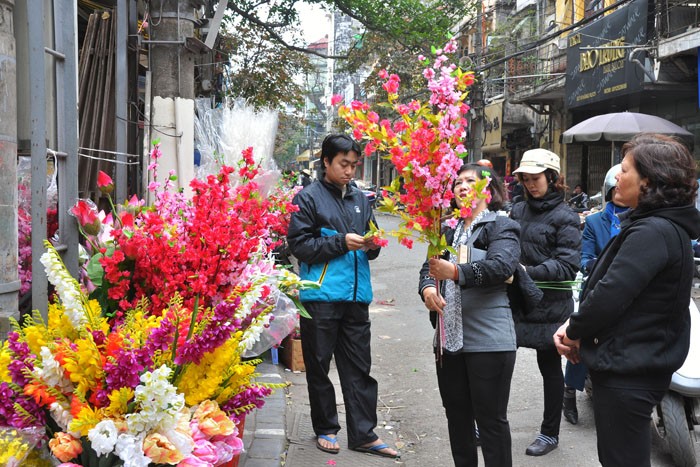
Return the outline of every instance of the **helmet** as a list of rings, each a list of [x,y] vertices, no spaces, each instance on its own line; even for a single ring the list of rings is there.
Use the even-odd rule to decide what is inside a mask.
[[[475,163],[478,165],[483,166],[484,166],[488,168],[493,169],[493,165],[491,161],[487,159],[481,159]]]
[[[604,197],[606,202],[611,201],[612,197],[611,190],[615,187],[617,182],[616,179],[617,174],[621,172],[621,164],[617,164],[610,168],[606,174],[604,181],[603,187],[603,191]]]
[[[308,176],[306,177],[310,177],[310,171],[308,169],[305,169],[301,170],[301,172],[302,174]]]
[[[547,169],[553,169],[558,175],[560,172],[560,159],[558,155],[548,150],[540,148],[525,151],[520,162],[520,166],[512,173],[522,173],[535,174],[543,172]]]

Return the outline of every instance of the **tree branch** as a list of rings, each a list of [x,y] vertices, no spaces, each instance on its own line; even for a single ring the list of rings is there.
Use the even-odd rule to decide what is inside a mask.
[[[256,16],[246,11],[241,9],[233,2],[229,0],[228,7],[232,11],[251,23],[261,28],[267,32],[273,40],[290,50],[291,50],[313,55],[323,58],[330,59],[339,59],[343,60],[348,59],[349,54],[341,55],[333,55],[327,54],[303,47],[298,46],[289,43],[278,34],[274,29],[271,24],[266,23]]]

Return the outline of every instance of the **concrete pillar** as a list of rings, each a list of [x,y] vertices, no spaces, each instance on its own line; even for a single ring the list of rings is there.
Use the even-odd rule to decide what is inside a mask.
[[[189,183],[194,175],[193,133],[195,85],[194,78],[195,51],[185,44],[186,39],[194,37],[194,11],[191,0],[163,0],[162,9],[151,11],[150,36],[152,91],[152,127],[151,138],[160,138],[163,155],[159,165],[158,178],[161,183],[167,179],[169,171],[174,171],[179,178],[174,187],[188,189]]]
[[[0,339],[4,339],[10,329],[8,319],[11,317],[18,318],[18,293],[19,287],[18,266],[17,173],[17,111],[16,88],[16,57],[13,18],[14,0],[0,0]]]

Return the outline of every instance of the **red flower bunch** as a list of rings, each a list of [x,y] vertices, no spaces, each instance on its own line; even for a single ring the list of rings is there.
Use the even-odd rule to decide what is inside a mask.
[[[166,309],[169,300],[177,294],[183,298],[184,306],[192,309],[196,296],[200,307],[206,308],[226,297],[243,276],[243,271],[251,258],[271,251],[286,233],[290,214],[296,209],[290,199],[262,197],[257,180],[261,170],[254,162],[251,147],[243,152],[243,158],[237,170],[224,165],[217,175],[210,175],[204,180],[193,180],[190,184],[193,194],[191,200],[169,196],[167,202],[156,202],[153,208],[141,208],[131,202],[131,209],[135,210],[129,223],[121,222],[112,232],[113,244],[103,247],[97,259],[103,271],[103,286],[97,292],[106,293],[101,299],[103,306],[107,303],[110,311],[132,309],[143,297],[149,300],[151,313]],[[162,191],[155,196],[165,198],[168,192]]]

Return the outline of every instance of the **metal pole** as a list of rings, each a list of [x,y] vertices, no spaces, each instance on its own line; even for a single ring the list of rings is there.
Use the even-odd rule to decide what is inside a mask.
[[[40,310],[46,317],[48,302],[48,286],[47,277],[43,266],[39,260],[45,249],[43,242],[46,238],[47,228],[46,220],[47,214],[47,192],[46,179],[47,175],[46,108],[44,32],[44,0],[27,0],[28,13],[29,76],[31,76],[30,93],[31,153],[31,172],[32,260],[32,308]]]
[[[469,161],[473,162],[481,158],[481,147],[483,140],[483,125],[484,113],[483,84],[481,81],[481,77],[477,75],[477,80],[474,87],[474,95],[473,104],[475,116],[472,120],[472,137],[473,147],[469,157]],[[483,2],[479,1],[477,8],[477,14],[476,18],[477,26],[477,31],[475,43],[475,50],[477,61],[477,69],[480,67],[482,59],[482,41],[483,29],[482,18]]]
[[[0,122],[0,164],[3,168],[0,172],[0,340],[4,340],[10,330],[9,317],[18,318],[18,292],[20,285],[18,278],[18,247],[17,182],[17,111],[15,39],[12,18],[14,7],[14,0],[0,0],[0,9],[8,14],[10,21],[0,22],[0,63],[2,63],[3,77],[0,81],[0,108],[4,109]]]
[[[57,157],[56,164],[59,185],[58,196],[58,214],[60,242],[65,248],[62,257],[69,273],[78,280],[79,276],[78,258],[79,234],[76,220],[68,215],[68,211],[76,201],[78,196],[78,135],[77,36],[77,0],[70,0],[54,10],[54,30],[56,34],[56,48],[64,58],[56,61],[57,114],[59,123],[57,134],[57,148],[60,153],[64,153],[65,157]]]
[[[116,35],[115,74],[116,79],[115,94],[115,121],[116,157],[116,161],[126,162],[128,132],[127,128],[128,120],[128,75],[127,52],[128,28],[128,11],[127,0],[117,0]],[[115,181],[115,200],[120,203],[126,199],[128,184],[126,163],[118,163],[115,169],[116,174]]]

